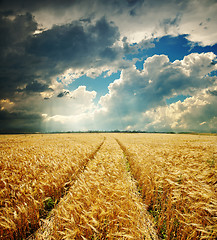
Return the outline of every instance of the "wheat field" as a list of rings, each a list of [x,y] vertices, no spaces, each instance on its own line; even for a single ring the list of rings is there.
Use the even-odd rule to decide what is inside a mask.
[[[0,187],[0,239],[113,239],[205,239],[217,239],[217,229],[217,136],[177,134],[155,134],[137,133],[133,134],[119,133],[83,133],[79,134],[43,134],[21,135],[0,135],[0,168],[1,172]]]
[[[45,217],[48,211],[59,201],[61,197],[74,181],[81,170],[92,156],[103,141],[103,137],[99,135],[90,135],[83,137],[83,135],[74,135],[61,134],[57,135],[24,135],[0,136],[1,177],[0,184],[1,189],[0,204],[0,233],[1,239],[22,239],[39,227],[39,219]]]
[[[131,135],[118,135],[117,137],[120,145],[126,155],[129,162],[132,174],[137,181],[137,185],[149,213],[153,216],[158,233],[158,236],[164,239],[217,239],[217,136],[190,135],[142,134]]]

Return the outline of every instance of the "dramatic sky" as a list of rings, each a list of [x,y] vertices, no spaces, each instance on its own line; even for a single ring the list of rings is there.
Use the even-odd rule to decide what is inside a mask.
[[[37,132],[89,130],[116,130],[171,131],[179,132],[184,131],[217,132],[217,0],[111,0],[107,1],[99,0],[0,0],[0,132]]]

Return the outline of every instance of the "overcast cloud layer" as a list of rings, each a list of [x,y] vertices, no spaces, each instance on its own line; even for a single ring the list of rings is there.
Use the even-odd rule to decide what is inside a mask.
[[[1,0],[0,5],[0,116],[0,132],[74,131],[79,130],[111,130],[182,131],[217,132],[217,79],[216,75],[217,67],[217,0],[200,0],[184,1],[172,0],[168,1],[134,0],[105,1],[95,0],[90,1],[48,0],[29,1],[25,0]],[[182,59],[178,58],[173,62],[164,52],[165,48],[161,43],[161,38],[169,35],[172,43],[189,51]],[[161,54],[154,54],[157,42],[162,46],[160,50]],[[97,89],[98,84],[108,91],[103,95]],[[78,83],[82,78],[86,83],[73,88],[73,84]],[[91,85],[88,77],[101,81]],[[120,79],[112,79],[113,73],[120,73]],[[185,39],[187,43],[176,42],[178,37]],[[137,62],[143,62],[140,68],[136,67]],[[151,48],[153,54],[147,55]]]

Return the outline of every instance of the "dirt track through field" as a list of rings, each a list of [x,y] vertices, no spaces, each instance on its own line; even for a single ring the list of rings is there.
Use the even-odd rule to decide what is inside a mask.
[[[217,163],[216,159],[217,147],[216,136],[186,135],[145,134],[116,134],[117,141],[122,149],[128,161],[130,171],[137,182],[138,189],[149,212],[153,217],[159,238],[164,239],[217,239],[217,229],[216,225],[217,207],[216,183]]]
[[[82,134],[31,134],[29,135],[0,135],[0,142],[1,147],[0,156],[0,166],[1,170],[0,187],[0,239],[9,239],[13,240],[24,239],[37,230],[40,226],[40,220],[45,218],[49,212],[59,201],[67,193],[69,188],[85,168],[89,160],[91,160],[102,145],[104,136],[100,134],[90,134],[86,135]]]
[[[70,182],[65,184],[65,190],[66,188],[65,195],[66,195],[68,191],[78,177],[80,173],[81,174],[83,172],[87,165],[89,161],[93,159],[104,143],[105,141],[105,136],[101,144],[97,147],[95,151],[94,151],[85,159],[84,160],[84,164],[78,171],[73,174],[73,176],[71,176]]]
[[[79,176],[85,169],[86,168],[89,161],[93,160],[95,156],[100,149],[104,143],[106,138],[104,137],[103,141],[100,144],[96,149],[96,150],[91,153],[85,160],[84,158],[84,163],[82,167],[76,172],[72,175],[69,182],[65,184],[65,192],[63,196],[64,197],[66,197],[70,188],[71,188],[74,183]],[[36,231],[28,237],[27,236],[27,240],[31,240],[35,239],[35,235],[36,237],[38,233],[42,233],[46,231],[48,231],[49,228],[51,228],[51,225],[53,221],[53,214],[51,209],[50,213],[47,214],[47,218],[45,219],[41,219],[41,224],[40,222],[41,227]]]
[[[63,197],[59,203],[47,219],[43,221],[41,228],[35,234],[28,238],[28,240],[39,239],[129,239],[158,239],[154,229],[153,224],[149,218],[141,198],[137,190],[135,181],[129,171],[126,157],[117,140],[109,135],[100,146],[85,167],[80,173],[74,183],[70,188],[67,195]]]

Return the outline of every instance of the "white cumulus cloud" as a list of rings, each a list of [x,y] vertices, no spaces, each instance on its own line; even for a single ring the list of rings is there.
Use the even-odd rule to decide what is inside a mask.
[[[161,129],[168,128],[173,128],[177,124],[185,129],[188,119],[180,125],[181,115],[188,112],[194,111],[196,106],[198,107],[198,117],[202,107],[208,105],[208,99],[196,96],[204,91],[206,96],[213,99],[213,104],[216,100],[215,90],[207,93],[208,89],[217,86],[217,78],[208,75],[217,69],[217,65],[212,63],[216,57],[214,53],[202,53],[200,54],[194,53],[187,56],[181,61],[170,62],[167,56],[163,55],[156,55],[147,59],[144,63],[144,68],[141,72],[134,67],[123,70],[119,78],[109,85],[109,93],[100,98],[101,110],[97,110],[96,117],[101,125],[115,126],[124,130],[128,126],[134,126],[140,129],[144,129],[149,118],[151,123],[147,128],[159,124]],[[193,96],[183,103],[180,101],[167,108],[165,100],[175,95],[187,95]],[[165,120],[172,114],[172,121]],[[203,122],[202,118],[199,123]],[[99,121],[104,118],[104,121]]]
[[[208,132],[212,131],[216,132],[217,128],[217,107],[216,109],[217,96],[210,94],[210,92],[206,90],[202,90],[195,95],[195,96],[187,98],[183,102],[179,101],[168,106],[163,106],[151,109],[145,112],[144,112],[142,121],[146,123],[143,128],[144,130],[159,131],[193,131]],[[217,90],[217,87],[213,88]]]

